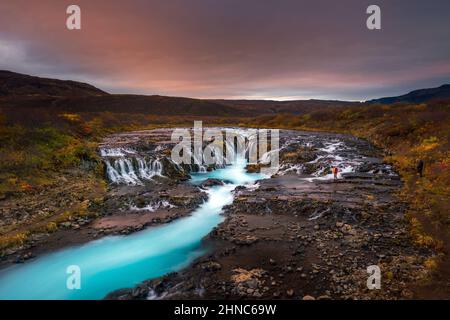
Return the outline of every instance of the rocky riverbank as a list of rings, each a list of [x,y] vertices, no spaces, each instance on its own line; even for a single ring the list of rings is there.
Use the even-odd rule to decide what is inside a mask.
[[[168,223],[174,220],[188,215],[206,199],[207,195],[198,187],[187,182],[191,168],[179,168],[168,160],[167,153],[172,144],[170,140],[171,130],[156,130],[110,135],[99,147],[98,152],[104,161],[105,173],[105,180],[101,181],[81,170],[69,172],[58,179],[61,183],[41,192],[17,198],[4,199],[0,204],[1,227],[6,235],[10,232],[16,234],[22,228],[29,231],[32,224],[34,232],[27,231],[19,242],[2,251],[0,266],[7,266],[13,263],[23,263],[40,255],[67,247],[81,244],[110,235],[124,235],[139,231],[151,226]],[[128,175],[132,167],[122,162],[123,174],[127,179],[112,181],[108,171],[108,164],[130,159],[137,167],[137,175]],[[138,158],[154,160],[161,159],[160,168],[147,167],[139,168]]]
[[[147,281],[134,288],[115,291],[108,295],[109,299],[327,299],[407,299],[414,298],[411,286],[427,276],[424,266],[433,254],[429,249],[413,246],[404,215],[406,207],[395,195],[402,185],[400,178],[389,164],[383,163],[381,152],[365,141],[346,135],[292,131],[282,131],[280,135],[280,169],[277,174],[254,185],[237,187],[234,191],[234,202],[223,210],[225,220],[204,239],[204,248],[212,248],[207,254],[182,271]],[[84,213],[59,223],[4,255],[1,264],[22,263],[36,256],[110,235],[123,235],[187,216],[206,199],[207,195],[203,190],[228,182],[210,178],[198,186],[189,183],[190,173],[215,170],[212,166],[177,165],[170,160],[170,151],[174,144],[170,140],[171,130],[160,129],[110,135],[98,148],[104,162],[108,188],[95,194],[86,193],[81,184],[70,192],[69,200],[55,190],[55,200],[68,201],[77,195],[84,198]],[[380,290],[368,290],[366,283],[368,276],[367,267],[372,265],[380,266],[382,286]],[[8,208],[2,214],[11,220],[24,210]],[[339,167],[338,179],[334,180],[330,171],[332,167]],[[247,167],[248,172],[259,172],[260,165]],[[61,210],[68,208],[64,203],[54,204]]]
[[[414,246],[410,238],[404,215],[406,205],[395,196],[402,184],[400,178],[389,165],[381,161],[381,152],[362,140],[343,135],[315,134],[287,131],[282,133],[281,171],[270,179],[259,181],[258,188],[239,187],[235,191],[235,200],[224,212],[226,219],[204,240],[205,244],[214,248],[210,254],[198,260],[186,270],[148,281],[132,289],[123,289],[110,294],[107,298],[114,299],[294,299],[407,299],[414,298],[411,286],[427,276],[424,265],[433,253],[426,249]],[[367,267],[375,264],[381,268],[381,290],[369,290],[366,285],[368,276]],[[329,168],[337,165],[341,172],[337,181],[333,181]]]

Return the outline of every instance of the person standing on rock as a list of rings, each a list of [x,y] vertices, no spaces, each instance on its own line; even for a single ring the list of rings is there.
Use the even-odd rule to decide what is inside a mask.
[[[423,160],[419,159],[419,160],[417,164],[417,172],[421,178],[423,175],[424,164]]]
[[[334,180],[337,180],[338,178],[338,167],[332,167],[332,171],[334,178]]]

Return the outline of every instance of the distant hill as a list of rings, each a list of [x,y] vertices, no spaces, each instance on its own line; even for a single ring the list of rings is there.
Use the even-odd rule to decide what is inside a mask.
[[[360,102],[355,102],[332,100],[320,100],[313,99],[309,100],[292,100],[286,101],[264,100],[213,100],[222,104],[251,112],[254,114],[273,114],[282,113],[303,114],[323,108],[337,108],[360,105]]]
[[[234,100],[200,99],[151,95],[109,94],[88,84],[72,81],[50,79],[20,74],[8,71],[0,71],[0,108],[5,107],[16,112],[28,108],[45,110],[47,112],[104,112],[159,115],[164,116],[208,116],[231,117],[250,117],[268,114],[286,113],[303,114],[324,107],[340,107],[358,104],[353,102],[320,100],[275,101],[265,100]]]
[[[404,95],[393,97],[387,97],[368,101],[368,103],[373,103],[388,104],[401,102],[414,103],[421,103],[433,100],[450,99],[450,84],[446,84],[436,88],[432,88],[416,90],[412,91],[409,93]]]
[[[91,85],[74,81],[60,80],[36,77],[3,70],[0,70],[0,97],[17,96],[52,96],[56,97],[61,96],[105,96],[107,93]]]
[[[11,111],[25,113],[27,108],[38,109],[56,113],[65,112],[105,112],[170,116],[204,116],[227,117],[252,117],[285,113],[299,115],[323,109],[330,110],[335,110],[345,107],[363,105],[357,102],[326,100],[302,100],[284,101],[262,100],[243,100],[195,99],[191,98],[150,95],[109,94],[91,85],[74,81],[50,79],[20,74],[8,71],[0,71],[0,108],[7,108]],[[402,96],[372,100],[367,103],[379,103],[388,104],[398,102],[420,103],[429,100],[450,98],[450,85],[444,85],[438,88],[417,90]]]
[[[220,116],[248,116],[250,112],[242,110],[210,100],[194,99],[189,98],[157,96],[109,94],[91,85],[74,81],[58,80],[38,77],[0,70],[0,107],[5,107],[17,111],[29,108],[40,109],[50,112],[102,112],[106,111],[118,113],[137,113],[172,116],[185,115],[197,116],[201,115]]]
[[[252,115],[246,110],[240,110],[237,108],[218,103],[214,101],[179,97],[170,97],[155,95],[148,96],[142,95],[130,95],[112,94],[114,95],[91,97],[81,97],[61,99],[53,102],[53,108],[63,108],[68,111],[75,112],[104,112],[135,113],[161,115],[168,116],[183,116],[187,115],[196,116],[247,116]]]

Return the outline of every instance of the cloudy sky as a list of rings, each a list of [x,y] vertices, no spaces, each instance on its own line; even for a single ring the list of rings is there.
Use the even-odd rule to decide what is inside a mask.
[[[450,0],[376,0],[182,0],[129,0],[125,1],[105,0],[0,0],[0,68],[23,73],[56,78],[82,80],[114,93],[132,93],[214,98],[302,99],[307,98],[361,100],[377,97],[401,94],[414,89],[450,83]],[[82,31],[70,31],[66,29],[66,7],[71,4],[79,4],[82,12]],[[382,31],[371,31],[366,28],[366,8],[371,4],[380,5],[382,12]]]

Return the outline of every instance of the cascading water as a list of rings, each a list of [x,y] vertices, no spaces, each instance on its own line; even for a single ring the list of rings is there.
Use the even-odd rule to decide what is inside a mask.
[[[137,157],[130,158],[120,157],[121,158],[105,159],[107,178],[113,183],[122,183],[136,185],[142,184],[142,181],[147,180],[152,180],[156,176],[163,177],[163,168],[160,160],[156,159],[147,160],[143,158]]]
[[[233,203],[233,190],[240,185],[248,185],[255,188],[254,182],[265,177],[260,174],[245,172],[246,159],[238,157],[234,164],[209,172],[192,174],[191,183],[198,184],[209,178],[215,178],[228,182],[222,186],[215,186],[207,190],[209,199],[189,216],[161,226],[152,228],[126,236],[111,236],[90,242],[84,245],[69,248],[39,257],[21,265],[14,265],[0,271],[0,299],[101,299],[114,290],[134,286],[145,280],[161,276],[185,267],[195,259],[204,254],[206,249],[202,246],[201,241],[223,218],[220,214],[224,206]],[[120,157],[106,160],[107,172],[110,182],[138,184],[141,179],[161,174],[163,167],[157,160],[138,162],[136,166],[131,159]],[[81,273],[81,290],[71,290],[67,288],[68,275],[67,268],[74,265],[79,266]]]

